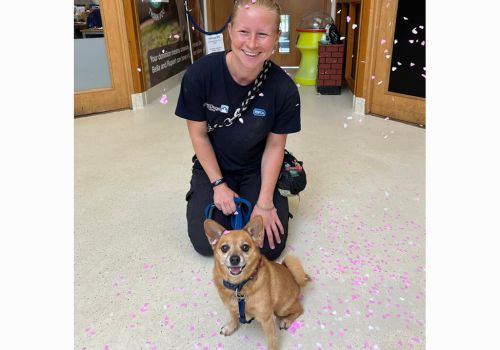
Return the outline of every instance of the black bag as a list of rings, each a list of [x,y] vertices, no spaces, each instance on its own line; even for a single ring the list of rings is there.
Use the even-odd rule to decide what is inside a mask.
[[[305,189],[307,181],[305,171],[303,167],[303,162],[296,159],[293,154],[289,152],[285,148],[285,152],[282,166],[278,180],[278,189],[281,195],[287,197],[298,195],[301,191]]]

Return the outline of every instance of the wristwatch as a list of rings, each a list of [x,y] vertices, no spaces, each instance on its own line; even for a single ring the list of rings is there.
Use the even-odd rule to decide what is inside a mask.
[[[225,180],[223,178],[219,178],[221,179],[218,179],[211,183],[212,187],[213,188],[214,188],[219,185],[225,183]]]

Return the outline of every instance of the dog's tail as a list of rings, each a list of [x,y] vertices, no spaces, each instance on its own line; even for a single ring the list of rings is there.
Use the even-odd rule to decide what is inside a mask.
[[[298,258],[295,257],[290,255],[287,255],[284,259],[282,263],[282,265],[288,268],[289,269],[298,285],[301,287],[305,286],[306,283],[311,280],[311,279],[308,274],[306,274]]]

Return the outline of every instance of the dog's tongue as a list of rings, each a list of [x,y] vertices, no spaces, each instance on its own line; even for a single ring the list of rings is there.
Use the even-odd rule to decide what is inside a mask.
[[[236,274],[235,275],[239,273],[241,270],[241,268],[239,267],[231,267],[230,269],[232,274]]]

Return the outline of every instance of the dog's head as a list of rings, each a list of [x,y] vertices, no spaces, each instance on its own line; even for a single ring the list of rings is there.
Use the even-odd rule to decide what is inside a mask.
[[[257,243],[261,240],[264,230],[262,216],[256,216],[241,230],[233,230],[229,231],[215,221],[209,219],[204,221],[204,227],[207,238],[213,249],[215,262],[221,272],[231,280],[241,280],[248,277],[255,270],[260,259],[260,250]]]

